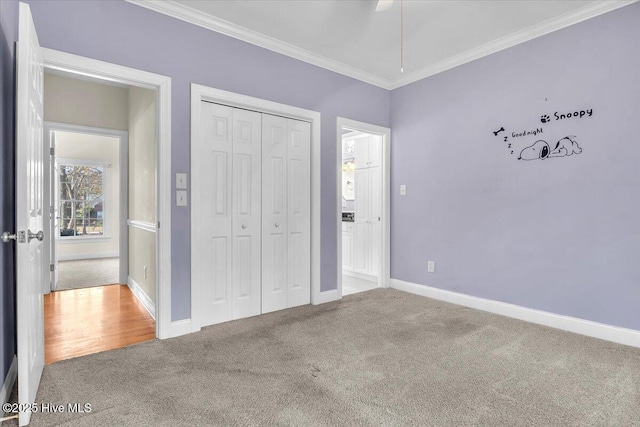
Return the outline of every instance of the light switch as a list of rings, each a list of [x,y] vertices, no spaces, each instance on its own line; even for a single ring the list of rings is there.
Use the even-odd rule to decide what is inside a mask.
[[[176,189],[187,189],[187,174],[185,173],[176,173]]]
[[[177,191],[176,192],[176,206],[187,206],[187,191],[181,190]]]
[[[406,195],[406,185],[400,185],[400,195],[402,196]]]

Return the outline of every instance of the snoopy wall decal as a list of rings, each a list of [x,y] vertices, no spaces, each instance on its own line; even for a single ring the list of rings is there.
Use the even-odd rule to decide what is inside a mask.
[[[548,158],[557,157],[563,157],[581,153],[582,149],[574,139],[576,135],[571,135],[563,138],[558,141],[553,149],[551,149],[548,143],[543,140],[539,140],[530,146],[527,147],[522,150],[518,158],[520,160],[535,160],[539,159],[543,160]]]

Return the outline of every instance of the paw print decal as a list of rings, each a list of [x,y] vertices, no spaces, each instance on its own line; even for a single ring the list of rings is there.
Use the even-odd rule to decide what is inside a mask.
[[[550,118],[547,114],[541,116],[541,121],[542,123],[546,123],[551,120],[550,119]]]

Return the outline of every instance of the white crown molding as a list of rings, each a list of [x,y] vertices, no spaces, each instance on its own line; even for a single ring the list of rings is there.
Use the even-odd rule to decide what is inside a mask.
[[[427,67],[405,75],[392,83],[390,89],[392,90],[456,67],[547,34],[559,30],[619,8],[636,2],[639,0],[613,0],[595,2],[578,9],[537,24],[457,55],[451,57]]]
[[[362,70],[312,52],[232,23],[170,0],[125,0],[125,1],[181,20],[237,39],[287,56],[382,88],[389,90],[393,82]]]
[[[619,0],[597,1],[578,9],[524,29],[473,49],[451,57],[432,65],[401,76],[395,80],[390,80],[284,42],[204,13],[171,0],[125,0],[128,2],[249,43],[326,69],[388,90],[392,90],[456,67],[519,44],[636,2],[640,0]]]

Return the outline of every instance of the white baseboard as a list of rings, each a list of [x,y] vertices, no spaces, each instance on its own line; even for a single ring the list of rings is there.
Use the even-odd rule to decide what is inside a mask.
[[[364,280],[372,281],[377,283],[378,281],[378,277],[376,276],[359,273],[353,272],[355,271],[342,270],[342,274],[346,276],[352,277]]]
[[[88,253],[72,254],[62,255],[58,254],[58,261],[80,260],[93,259],[112,258],[119,257],[119,251],[109,251],[111,252]]]
[[[195,330],[192,329],[192,324],[191,319],[185,319],[183,320],[175,321],[171,322],[169,335],[171,338],[180,336],[192,333],[192,332],[196,332],[200,330],[199,328]]]
[[[0,404],[7,403],[8,399],[10,396],[17,377],[18,365],[17,361],[17,357],[14,355],[13,359],[10,366],[1,389],[0,392]],[[0,424],[2,423],[0,420]]]
[[[390,286],[395,289],[480,310],[558,329],[630,346],[640,348],[640,331],[600,323],[524,307],[512,304],[486,299],[403,281],[396,279],[390,279]]]
[[[318,295],[312,302],[313,305],[316,305],[338,300],[339,298],[337,289],[333,290],[332,290],[321,292]]]
[[[147,310],[156,321],[155,308],[155,304],[134,279],[129,275],[127,279],[127,284],[131,291]]]

